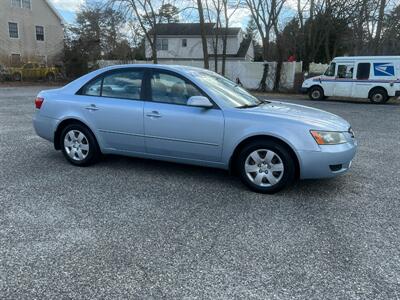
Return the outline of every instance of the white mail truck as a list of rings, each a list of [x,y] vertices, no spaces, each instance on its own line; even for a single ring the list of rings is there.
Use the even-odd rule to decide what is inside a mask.
[[[318,76],[306,79],[302,85],[301,91],[308,94],[311,100],[320,100],[332,96],[352,98],[369,98],[372,103],[379,104],[387,102],[390,97],[400,97],[400,56],[350,56],[348,57],[337,57],[333,59],[326,71],[323,75]]]

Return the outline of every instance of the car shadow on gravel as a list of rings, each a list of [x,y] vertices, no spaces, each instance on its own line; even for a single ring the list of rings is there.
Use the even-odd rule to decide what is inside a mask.
[[[246,192],[258,194],[249,190],[240,180],[238,176],[231,174],[225,170],[207,167],[197,166],[146,159],[113,155],[106,155],[100,160],[99,164],[91,167],[107,168],[111,171],[116,170],[127,172],[134,169],[138,175],[147,177],[162,176],[168,176],[169,179],[173,178],[177,183],[188,184],[204,185],[204,188],[212,188],[212,187],[234,192]],[[297,180],[283,190],[275,194],[287,197],[294,196],[303,195],[307,197],[320,197],[322,192],[328,190],[340,190],[344,183],[346,174],[338,177],[329,179],[301,180]]]

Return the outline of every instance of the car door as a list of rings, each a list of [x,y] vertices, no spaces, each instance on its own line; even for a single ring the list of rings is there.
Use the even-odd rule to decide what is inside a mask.
[[[351,97],[352,93],[352,89],[354,82],[353,83],[354,64],[352,63],[338,63],[333,93],[333,96],[347,97]]]
[[[183,160],[198,160],[214,162],[219,162],[221,158],[224,129],[224,118],[223,113],[216,105],[211,108],[206,108],[187,106],[186,102],[192,96],[206,95],[191,82],[183,77],[173,72],[154,69],[148,77],[148,84],[150,88],[149,101],[146,101],[144,107],[144,117],[145,139],[146,149],[149,154],[163,156],[179,158]]]
[[[143,99],[144,70],[135,68],[125,68],[110,71],[101,76],[96,78],[83,87],[80,92],[80,103],[86,119],[95,127],[106,149],[138,153],[145,153],[143,119]]]
[[[25,79],[32,79],[33,77],[33,65],[32,63],[28,63],[24,65],[22,69],[22,78]]]

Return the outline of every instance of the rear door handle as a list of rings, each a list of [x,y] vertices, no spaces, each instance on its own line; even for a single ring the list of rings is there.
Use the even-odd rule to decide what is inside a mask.
[[[100,109],[94,104],[90,104],[92,105],[85,107],[85,109],[92,111],[96,111]]]
[[[157,111],[153,111],[145,114],[147,115],[145,116],[153,118],[159,118],[163,116]]]

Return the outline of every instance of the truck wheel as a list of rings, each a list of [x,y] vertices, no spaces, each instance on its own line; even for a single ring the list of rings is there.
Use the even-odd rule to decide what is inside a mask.
[[[21,81],[22,79],[22,77],[20,73],[14,73],[13,76],[13,80],[16,81]]]
[[[313,100],[320,100],[324,99],[324,93],[322,88],[318,86],[314,86],[310,88],[308,94],[310,99]]]
[[[386,90],[382,88],[378,88],[371,91],[370,96],[369,98],[372,103],[377,104],[383,104],[387,102],[389,98],[388,97]]]
[[[51,82],[55,80],[55,75],[52,73],[48,73],[46,76],[47,81]]]

